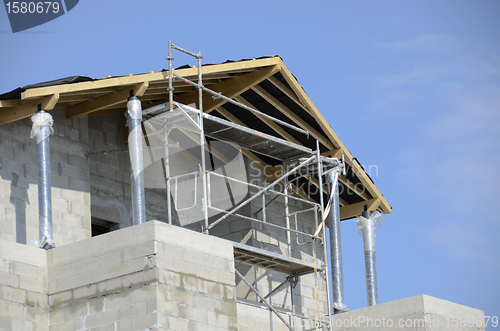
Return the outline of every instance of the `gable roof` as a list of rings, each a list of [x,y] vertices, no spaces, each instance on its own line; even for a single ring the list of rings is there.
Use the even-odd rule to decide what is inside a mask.
[[[366,173],[357,159],[353,157],[315,106],[286,66],[280,57],[274,56],[248,60],[230,61],[220,64],[202,65],[203,85],[230,98],[309,132],[311,138],[231,104],[221,98],[215,99],[206,92],[203,96],[203,110],[208,113],[312,149],[316,150],[316,140],[319,141],[322,155],[339,158],[344,155],[347,167],[346,176],[340,176],[341,194],[341,218],[346,219],[359,216],[365,208],[371,211],[378,210],[384,213],[391,213],[391,207]],[[54,81],[31,85],[0,95],[0,125],[5,124],[31,116],[37,111],[39,105],[47,111],[57,108],[65,108],[68,119],[84,115],[94,116],[117,113],[124,113],[130,94],[140,97],[143,109],[168,101],[168,71],[164,71],[116,77],[108,77],[97,80],[81,76],[76,76]],[[174,80],[174,100],[181,103],[198,105],[198,90],[183,81]],[[267,177],[271,179],[279,166],[274,159],[243,150],[245,155],[265,168]],[[185,66],[174,70],[176,74],[196,82],[198,78],[198,68]],[[318,200],[318,196],[309,196],[295,186],[295,192],[301,196]],[[317,179],[311,178],[312,184],[318,186]],[[326,193],[326,185],[322,189]]]

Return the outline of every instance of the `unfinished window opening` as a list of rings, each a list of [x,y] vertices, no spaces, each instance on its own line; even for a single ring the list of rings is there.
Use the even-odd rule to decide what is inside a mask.
[[[94,217],[92,217],[91,222],[91,227],[92,237],[94,237],[103,234],[108,233],[117,229],[118,228],[115,223],[98,218]]]

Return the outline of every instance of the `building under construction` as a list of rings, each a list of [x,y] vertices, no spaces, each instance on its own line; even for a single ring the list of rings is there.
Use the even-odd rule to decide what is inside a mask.
[[[0,330],[333,330],[332,317],[347,310],[344,300],[340,227],[341,220],[356,218],[364,239],[368,305],[377,305],[374,230],[380,215],[390,213],[391,207],[359,163],[346,148],[278,56],[203,65],[201,56],[169,43],[168,70],[96,80],[78,76],[28,86],[0,95],[0,200],[0,287]],[[173,68],[175,52],[191,55],[196,65]]]

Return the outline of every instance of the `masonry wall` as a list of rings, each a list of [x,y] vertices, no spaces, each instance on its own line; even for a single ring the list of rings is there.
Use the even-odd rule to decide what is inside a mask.
[[[73,119],[66,119],[64,109],[53,110],[55,134],[51,138],[51,165],[54,235],[57,248],[91,237],[91,220],[97,222],[105,221],[114,230],[132,226],[131,208],[130,163],[126,140],[127,131],[125,115],[121,114],[98,116],[84,116]],[[26,119],[0,127],[0,230],[0,239],[36,246],[38,238],[38,180],[35,141],[29,138],[31,127],[31,119]],[[252,222],[235,216],[219,224],[210,231],[212,235],[279,253],[288,255],[286,232],[267,225]],[[314,300],[314,275],[303,276],[294,290],[294,298],[297,314],[314,316],[326,312],[326,296],[324,274],[318,274],[319,303]],[[241,265],[237,267],[264,295],[285,279],[286,275],[258,268]],[[166,222],[166,194],[164,190],[148,188],[146,192],[146,218]],[[305,242],[311,239],[299,236],[300,245],[296,243],[296,236],[292,233],[292,256],[312,262],[312,244]],[[284,225],[284,200],[280,198],[269,205],[266,212],[268,221]],[[291,312],[290,289],[286,288],[271,298],[272,304]],[[246,177],[254,183],[265,185],[262,172],[245,157]],[[257,302],[256,297],[242,281],[237,279],[238,299]],[[299,230],[310,233],[315,230],[313,213],[299,218]],[[257,210],[261,208],[261,198],[241,209],[239,213],[254,217]],[[227,193],[225,184],[211,187],[214,200]],[[179,190],[178,202],[184,206],[189,205],[190,191]],[[184,227],[200,232],[203,225],[201,221],[188,224]],[[307,207],[291,199],[289,203],[291,211]],[[323,248],[316,242],[317,257],[323,259]],[[174,224],[180,224],[174,208]],[[178,169],[174,171],[196,171],[196,167],[192,169]],[[248,197],[256,193],[256,189],[250,189]],[[211,221],[216,220],[220,215],[212,214]],[[196,207],[201,215],[201,200]],[[198,191],[201,192],[201,178],[198,182]],[[267,195],[268,202],[275,195]],[[112,152],[105,154],[95,154],[104,151]],[[179,152],[176,157],[185,157]]]
[[[48,288],[47,262],[46,251],[38,248],[1,239],[0,242],[0,330],[25,330],[48,331],[48,298],[47,294]]]
[[[478,331],[485,330],[483,311],[426,295],[422,294],[385,303],[350,311],[335,315],[332,321],[333,330],[338,331],[367,331],[391,329],[400,330],[433,331],[431,330],[450,331]]]
[[[89,132],[89,155],[88,159],[90,170],[90,187],[92,207],[92,217],[112,223],[111,230],[132,226],[131,183],[130,185],[131,174],[127,140],[128,134],[125,114],[118,114],[98,116],[90,116],[88,128]],[[166,194],[164,189],[145,188],[146,202],[146,220],[157,220],[167,222]],[[110,153],[104,154],[93,154],[107,151]]]
[[[88,147],[87,116],[83,116],[73,119],[66,118],[64,109],[57,109],[51,112],[54,118],[54,135],[50,136],[51,154],[52,207],[54,238],[57,245],[64,245],[91,237],[90,191],[89,168],[86,158]],[[36,145],[36,140],[30,138],[32,121],[28,118],[16,122],[0,126],[0,239],[29,245],[37,246],[39,238],[38,215],[38,175]]]
[[[6,241],[0,241],[1,276],[0,281],[0,330],[45,330],[49,331],[86,330],[196,330],[237,330],[237,313],[235,295],[233,248],[230,242],[152,220],[143,224],[52,249],[47,251]]]

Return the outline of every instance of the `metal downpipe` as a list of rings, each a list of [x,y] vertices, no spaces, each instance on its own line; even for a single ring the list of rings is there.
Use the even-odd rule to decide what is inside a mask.
[[[371,217],[373,212],[366,211],[361,214],[366,220],[367,224],[360,229],[362,233],[364,245],[365,265],[366,278],[367,298],[367,302],[368,306],[372,306],[378,304],[378,287],[377,282],[376,261],[375,238],[375,225]]]
[[[128,99],[126,116],[128,121],[129,133],[128,141],[131,164],[132,205],[133,217],[133,225],[144,223],[146,220],[144,184],[143,172],[144,168],[143,163],[142,130],[141,121],[142,123],[142,109],[140,99],[137,97],[133,96]]]
[[[333,298],[333,304],[334,314],[347,311],[344,301],[343,269],[342,260],[341,236],[340,221],[339,196],[338,183],[339,169],[338,168],[326,174],[328,186],[329,194],[333,194],[333,198],[329,215],[330,235],[331,267]]]
[[[36,138],[37,146],[38,186],[39,220],[39,248],[48,249],[55,247],[55,243],[53,239],[52,214],[51,193],[50,153],[50,143],[49,138],[53,131],[53,118],[51,114],[43,110],[39,107],[39,111],[31,117],[33,124],[30,138]]]

